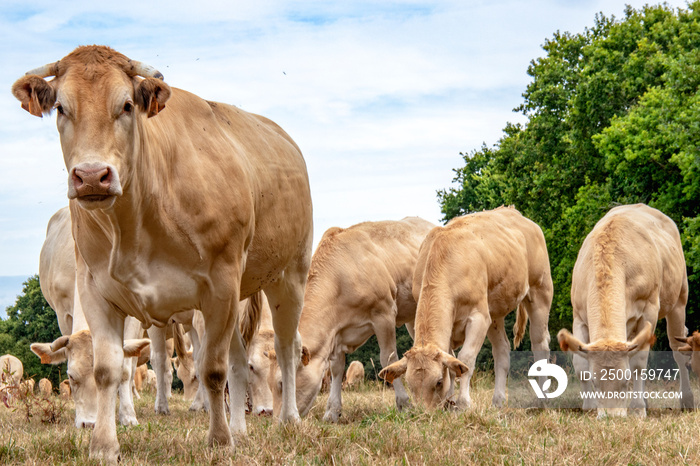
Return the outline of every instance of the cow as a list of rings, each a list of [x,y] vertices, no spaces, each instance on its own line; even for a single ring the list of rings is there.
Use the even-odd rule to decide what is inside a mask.
[[[243,339],[238,328],[240,300],[264,289],[273,310],[276,349],[284,377],[284,398],[281,422],[298,422],[300,418],[295,404],[296,366],[301,350],[297,327],[310,260],[312,241],[312,206],[306,164],[296,143],[278,126],[268,119],[225,104],[209,101],[166,84],[160,72],[104,46],[81,46],[59,61],[31,71],[13,84],[12,91],[24,109],[36,117],[56,109],[58,130],[68,177],[68,193],[76,251],[78,291],[93,338],[94,368],[99,410],[90,444],[90,457],[116,462],[119,452],[114,411],[123,358],[124,318],[131,315],[145,326],[164,326],[175,312],[200,309],[206,322],[200,359],[202,378],[210,400],[208,444],[233,445],[232,433],[246,432],[245,410],[248,370]],[[224,406],[224,391],[227,375],[232,407],[228,426]]]
[[[76,289],[77,285],[75,273],[75,245],[72,237],[70,212],[67,206],[54,213],[48,224],[46,238],[40,253],[39,276],[43,295],[56,314],[62,336],[51,343],[34,342],[30,347],[35,354],[40,357],[43,364],[59,364],[66,362],[69,382],[72,386],[72,397],[75,403],[75,424],[77,428],[93,426],[97,415],[97,393],[93,373],[93,342]],[[122,425],[138,425],[133,402],[131,384],[135,363],[130,356],[137,356],[143,348],[148,345],[148,340],[138,338],[142,331],[139,322],[133,318],[129,318],[124,331],[125,344],[123,348],[125,357],[119,385],[119,420]]]
[[[35,386],[35,382],[33,378],[31,378],[24,380],[21,384],[24,393],[34,393]]]
[[[10,354],[6,354],[0,357],[0,397],[3,401],[8,400],[12,400],[14,397],[15,389],[19,388],[24,374],[22,361]]]
[[[628,380],[623,378],[605,377],[603,369],[615,371],[630,369],[632,373],[640,373],[647,368],[648,350],[654,341],[654,330],[659,319],[666,319],[670,345],[680,372],[681,408],[693,408],[693,399],[686,362],[688,357],[679,352],[682,344],[671,336],[686,336],[685,311],[688,294],[686,267],[679,232],[674,222],[660,211],[643,204],[616,206],[599,220],[582,244],[572,274],[571,300],[573,308],[573,334],[564,328],[557,334],[561,350],[573,352],[574,371],[580,375],[582,371],[591,371],[593,380],[582,381],[584,391],[616,392],[627,391]],[[598,416],[626,416],[628,410],[617,398],[598,399],[597,406],[590,397],[584,404],[583,409],[597,408]],[[640,393],[645,389],[642,376],[634,378],[634,391],[641,395],[628,404],[632,414],[642,417],[646,416],[646,404]]]
[[[137,366],[134,376],[134,390],[138,393],[142,392],[144,388],[144,382],[148,368],[147,364],[144,363]]]
[[[518,347],[524,335],[528,318],[531,322],[530,336],[536,359],[549,358],[548,320],[553,288],[545,238],[540,227],[511,207],[500,207],[493,210],[474,213],[452,219],[444,226],[434,228],[422,243],[413,280],[413,295],[417,302],[414,346],[398,361],[380,371],[379,376],[390,382],[404,375],[414,397],[426,410],[444,406],[452,394],[455,377],[461,377],[455,408],[461,411],[471,406],[469,390],[476,358],[486,336],[492,344],[495,370],[495,388],[491,404],[501,407],[506,401],[505,389],[510,363],[510,343],[505,331],[504,318],[517,307],[513,347]],[[449,352],[461,346],[458,356],[454,357]]]
[[[303,346],[303,354],[297,374],[297,404],[302,416],[307,414],[320,390],[324,374],[330,362],[331,374],[331,389],[324,416],[324,421],[337,422],[342,412],[341,388],[345,365],[345,354],[353,352],[375,334],[381,351],[380,358],[383,367],[397,360],[396,328],[405,324],[411,333],[416,309],[416,302],[411,292],[412,278],[421,242],[435,225],[417,217],[408,217],[398,221],[363,222],[345,229],[334,227],[324,233],[313,256],[299,326]],[[268,379],[273,396],[273,407],[276,415],[283,386],[277,366],[273,364]],[[397,379],[394,384],[396,406],[401,410],[408,405],[408,396],[401,381]],[[276,356],[273,352],[268,354],[274,362]]]
[[[185,339],[185,333],[181,323],[173,323],[174,346],[177,357],[173,359],[173,364],[177,372],[178,378],[183,382],[184,399],[189,400],[193,400],[199,387],[199,381],[196,375],[193,351],[189,351]]]
[[[248,389],[251,400],[252,413],[256,415],[273,415],[273,398],[267,380],[270,369],[271,360],[266,355],[274,350],[274,331],[272,323],[272,314],[266,297],[262,294],[262,301],[260,325],[251,342],[247,349],[249,374],[249,385]]]
[[[365,376],[364,367],[362,362],[356,360],[351,362],[346,372],[344,381],[342,387],[344,389],[352,388],[356,386],[361,385],[364,381]]]
[[[148,369],[144,380],[145,385],[149,390],[154,391],[157,389],[156,384],[157,384],[155,371],[152,369]]]
[[[68,379],[66,379],[61,382],[59,386],[59,393],[61,398],[66,399],[70,399],[71,397],[71,390],[70,383]]]
[[[53,387],[51,382],[48,378],[43,378],[39,380],[38,388],[39,386],[39,393],[42,397],[47,398],[51,396],[53,391]]]
[[[691,367],[693,372],[700,378],[700,332],[694,331],[692,335],[693,336],[683,337],[678,336],[674,338],[685,345],[678,348],[678,351],[683,352],[691,352]]]

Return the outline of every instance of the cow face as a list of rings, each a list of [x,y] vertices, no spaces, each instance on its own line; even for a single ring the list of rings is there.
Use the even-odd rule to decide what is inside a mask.
[[[180,355],[172,360],[178,377],[183,382],[184,398],[187,400],[193,400],[199,387],[199,381],[197,377],[194,363],[193,352],[190,351]]]
[[[248,361],[249,369],[249,392],[252,398],[253,413],[257,415],[273,415],[273,396],[268,383],[268,378],[271,370],[272,360],[266,355],[274,351],[274,332],[270,330],[261,330],[254,338],[250,344]]]
[[[624,342],[611,339],[601,339],[589,344],[585,344],[565,329],[560,330],[558,337],[560,346],[563,351],[570,351],[584,358],[588,361],[591,380],[595,391],[604,393],[621,392],[626,392],[631,389],[631,381],[623,377],[611,376],[611,374],[623,374],[630,369],[629,358],[641,350],[648,350],[655,340],[652,331],[652,324],[647,322],[643,330],[638,333],[631,341]],[[627,415],[627,407],[620,406],[620,399],[609,397],[597,399],[598,407],[598,417]]]
[[[305,371],[305,366],[309,365],[311,360],[309,351],[306,347],[302,347],[301,355],[297,369],[297,377],[296,381],[297,389],[296,395],[297,407],[301,416],[305,416],[310,409],[314,398],[320,389],[321,377],[318,381],[318,387],[303,391],[304,379],[310,372]],[[272,395],[273,405],[273,412],[278,416],[281,411],[282,401],[282,392],[283,386],[282,381],[281,370],[278,364],[275,351],[271,350],[263,354],[269,359],[269,371],[267,377],[267,383]],[[313,394],[309,400],[311,392]]]
[[[51,343],[32,343],[31,350],[40,357],[43,364],[59,364],[67,361],[67,373],[71,391],[71,395],[74,401],[76,411],[75,424],[77,428],[93,427],[97,416],[97,387],[94,379],[93,364],[93,352],[92,339],[89,330],[83,330],[69,336],[63,336]],[[148,345],[149,340],[143,339],[141,340],[128,340],[124,342],[124,357],[138,356],[143,348]]]
[[[379,373],[380,377],[391,383],[397,378],[405,375],[406,381],[416,403],[427,409],[434,409],[445,405],[453,376],[460,377],[467,371],[467,366],[458,359],[441,350],[432,344],[425,346],[415,346],[404,354],[402,359],[386,367]]]
[[[68,198],[77,200],[80,206],[88,210],[109,208],[123,192],[123,188],[133,167],[135,151],[140,147],[138,127],[142,118],[154,116],[163,109],[170,95],[170,88],[162,80],[161,74],[106,47],[93,46],[79,48],[58,62],[30,72],[14,84],[12,90],[24,109],[38,117],[55,109],[57,113],[57,125],[68,175]],[[147,75],[147,71],[157,77],[136,78],[138,74]],[[48,76],[56,76],[50,81],[43,80]]]

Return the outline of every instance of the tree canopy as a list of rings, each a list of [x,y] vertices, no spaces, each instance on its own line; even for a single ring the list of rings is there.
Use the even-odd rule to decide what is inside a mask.
[[[662,211],[676,222],[680,230],[688,269],[690,294],[687,310],[687,327],[692,330],[700,327],[698,304],[700,286],[700,91],[700,2],[693,2],[685,9],[674,10],[666,4],[635,9],[628,7],[622,19],[597,14],[592,27],[579,34],[557,33],[543,44],[545,56],[531,61],[528,72],[532,80],[523,93],[524,102],[514,110],[526,116],[527,120],[523,125],[506,124],[502,138],[492,147],[484,146],[463,156],[466,165],[455,170],[454,186],[439,192],[438,196],[445,221],[459,215],[510,204],[541,226],[547,240],[555,291],[550,320],[550,331],[553,335],[563,326],[571,327],[572,315],[570,296],[572,270],[581,244],[596,222],[611,208],[620,204],[645,203]]]

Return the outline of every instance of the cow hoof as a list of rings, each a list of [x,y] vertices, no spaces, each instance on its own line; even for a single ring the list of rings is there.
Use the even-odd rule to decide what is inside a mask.
[[[120,421],[120,425],[127,426],[136,426],[140,424],[135,416],[120,416],[119,423]]]
[[[336,423],[338,422],[341,415],[341,413],[336,411],[328,411],[324,414],[323,421],[332,423]]]
[[[410,409],[411,405],[410,401],[408,397],[404,397],[400,398],[396,398],[396,404],[398,411],[402,411]]]
[[[501,395],[497,396],[494,396],[492,400],[492,406],[498,408],[502,408],[505,404],[506,400],[505,396]]]
[[[157,414],[168,415],[170,414],[169,409],[166,405],[166,407],[160,407],[156,406],[155,409],[155,411]]]
[[[686,393],[682,393],[682,397],[681,401],[680,406],[682,410],[693,410],[694,408],[694,400],[692,392],[687,396],[686,397]]]
[[[90,449],[89,458],[96,460],[103,464],[116,465],[120,459],[119,448],[118,443],[116,448],[112,447],[95,447],[91,446]]]

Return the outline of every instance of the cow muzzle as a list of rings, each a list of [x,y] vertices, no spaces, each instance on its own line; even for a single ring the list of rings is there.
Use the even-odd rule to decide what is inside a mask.
[[[116,196],[122,195],[122,190],[117,170],[111,165],[101,162],[87,162],[76,165],[70,172],[68,195],[69,199],[77,199],[82,207],[89,209],[97,209],[110,207],[114,203]]]

